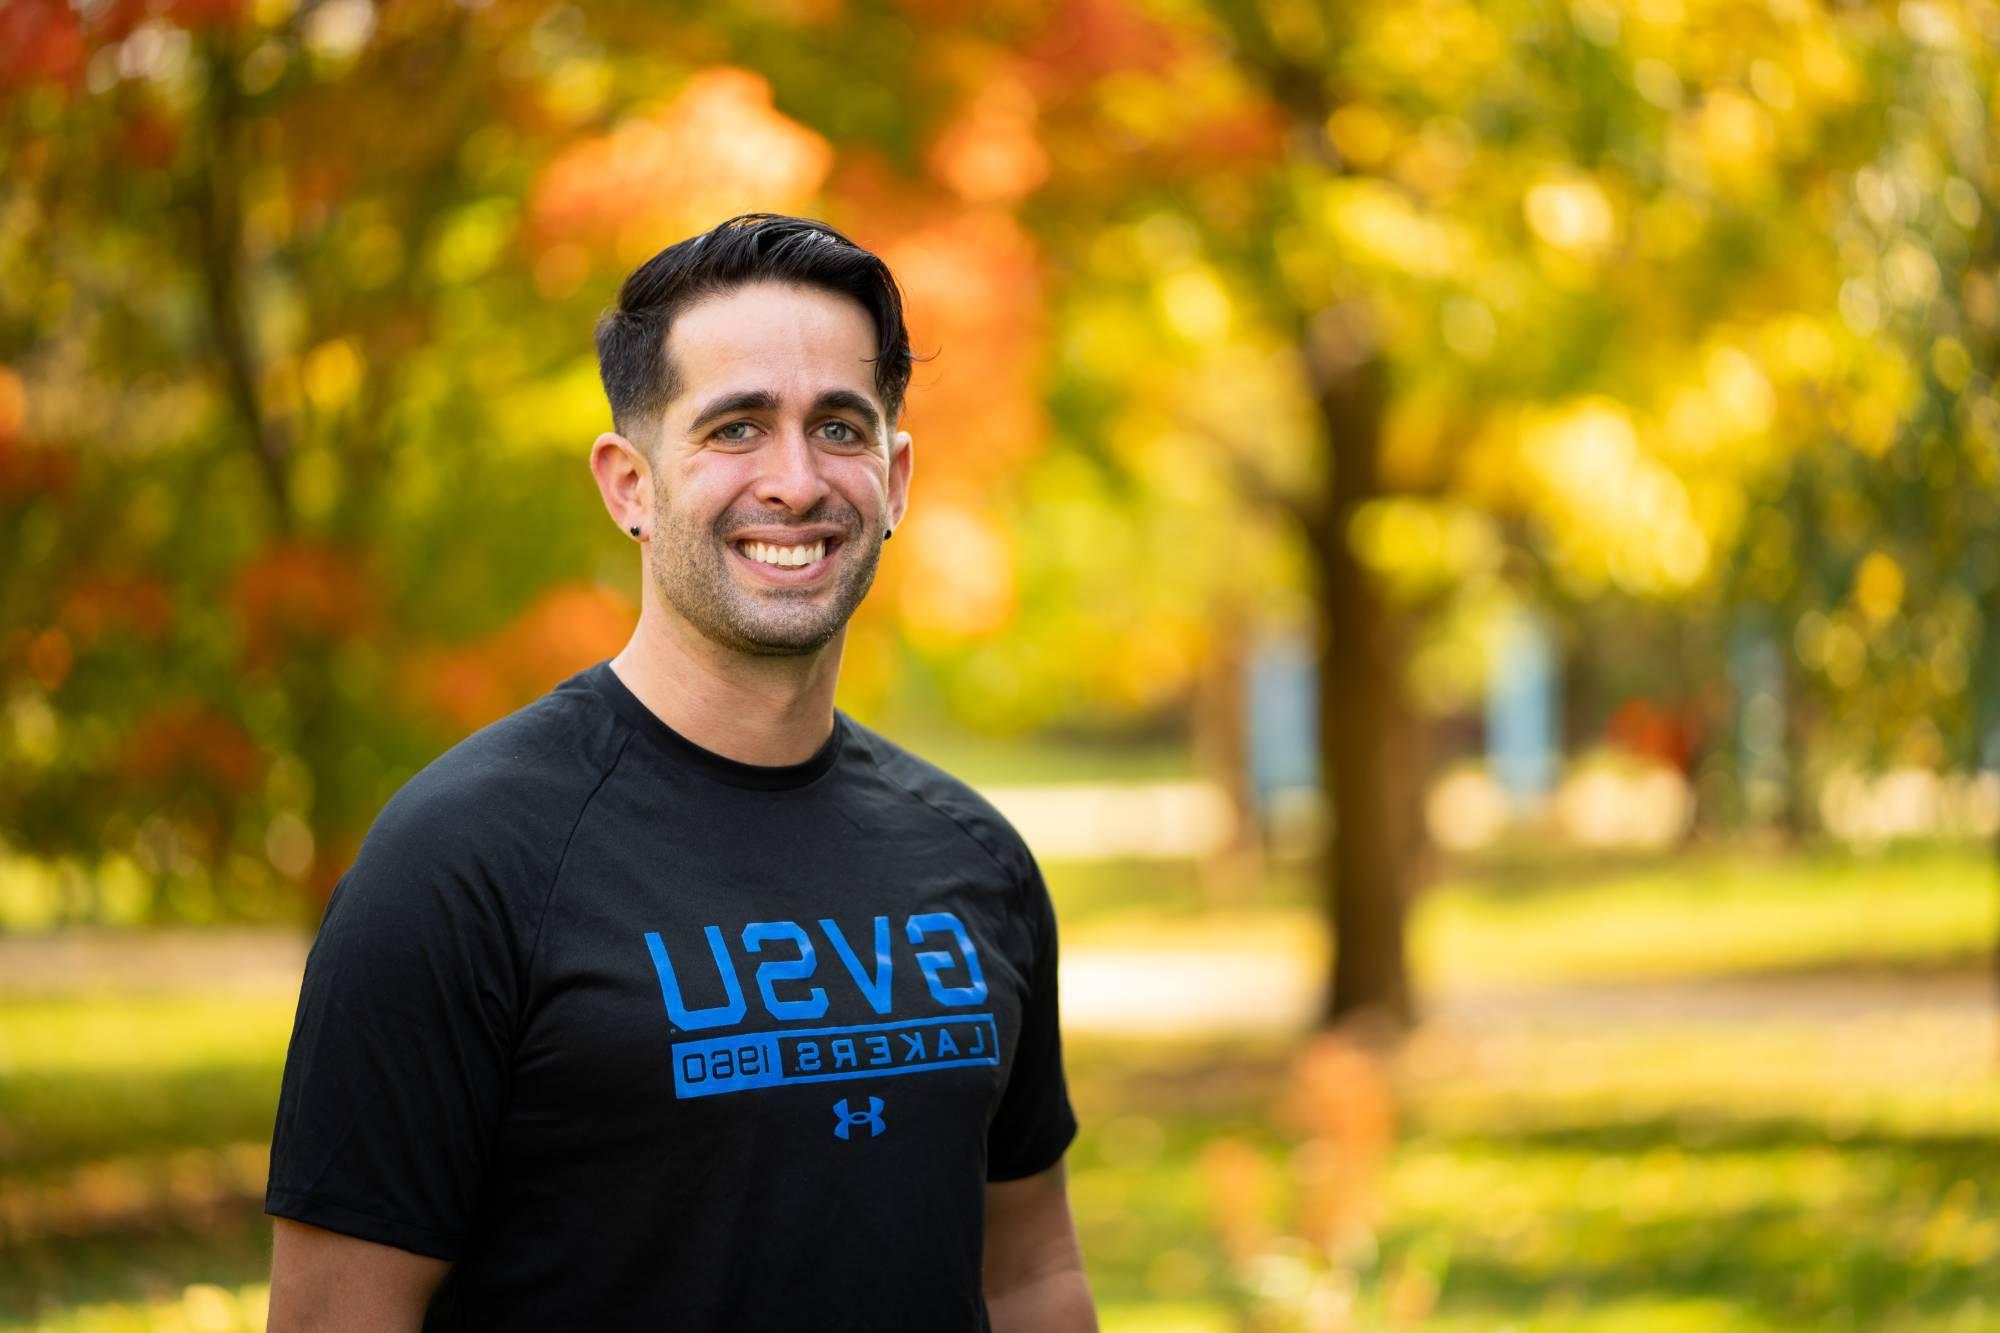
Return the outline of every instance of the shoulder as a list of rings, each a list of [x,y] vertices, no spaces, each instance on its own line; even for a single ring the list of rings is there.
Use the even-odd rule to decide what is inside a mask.
[[[960,832],[982,848],[1010,874],[1024,882],[1038,875],[1029,848],[1008,820],[982,795],[965,782],[849,718],[844,721],[854,745],[883,781],[903,798],[956,825]]]
[[[583,810],[616,765],[630,734],[597,692],[579,684],[580,676],[456,743],[411,778],[382,809],[365,840],[355,869],[362,870],[384,857],[436,866],[506,868],[531,875],[545,863],[550,874]]]

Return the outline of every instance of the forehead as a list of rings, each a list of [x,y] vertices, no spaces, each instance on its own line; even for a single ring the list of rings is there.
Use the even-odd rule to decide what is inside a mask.
[[[706,394],[743,390],[814,395],[832,388],[853,389],[880,403],[874,380],[875,334],[870,314],[856,301],[821,289],[771,283],[754,283],[701,299],[678,314],[667,333],[666,352],[680,385],[675,408],[686,408]]]

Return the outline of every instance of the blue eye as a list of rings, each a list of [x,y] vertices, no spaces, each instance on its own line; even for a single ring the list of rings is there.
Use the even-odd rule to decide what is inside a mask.
[[[749,433],[753,428],[752,423],[740,421],[727,424],[716,432],[716,437],[723,440],[733,442],[743,442],[749,438]]]
[[[828,421],[822,429],[827,432],[831,432],[828,437],[833,443],[849,443],[856,442],[861,438],[858,432],[844,421]]]

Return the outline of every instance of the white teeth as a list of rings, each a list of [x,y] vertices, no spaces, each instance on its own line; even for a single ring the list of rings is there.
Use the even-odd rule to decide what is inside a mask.
[[[756,541],[744,542],[740,548],[747,557],[760,563],[783,567],[797,567],[816,562],[825,556],[826,542],[821,540],[808,546],[782,546]]]

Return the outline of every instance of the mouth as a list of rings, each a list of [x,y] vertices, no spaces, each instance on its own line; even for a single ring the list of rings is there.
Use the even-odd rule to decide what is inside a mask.
[[[729,542],[730,551],[761,581],[787,586],[811,582],[827,569],[830,557],[842,545],[839,537],[821,536],[808,541],[789,543],[750,539]]]

